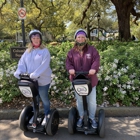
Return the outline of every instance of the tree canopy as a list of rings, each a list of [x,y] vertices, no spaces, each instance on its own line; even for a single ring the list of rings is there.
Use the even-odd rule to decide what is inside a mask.
[[[48,31],[53,34],[54,38],[58,36],[58,35],[62,35],[65,34],[66,24],[66,23],[71,22],[76,30],[76,28],[82,28],[87,29],[87,31],[89,35],[92,30],[98,26],[97,17],[98,13],[101,16],[99,28],[102,29],[109,31],[118,28],[119,35],[119,39],[127,41],[131,38],[130,25],[130,20],[133,19],[133,24],[138,25],[137,19],[138,20],[140,16],[139,10],[140,8],[140,1],[138,0],[64,0],[33,0],[27,1],[29,0],[24,0],[24,8],[25,6],[27,12],[25,22],[25,29],[27,32],[32,29],[34,28],[38,29],[42,31]],[[0,19],[1,17],[0,26],[0,30],[4,33],[11,34],[15,34],[15,32],[20,31],[21,31],[21,22],[18,18],[17,11],[18,13],[18,9],[21,5],[19,4],[21,4],[19,0],[1,0],[0,3]],[[108,12],[112,5],[115,7],[118,24],[118,26],[114,26],[112,18],[108,18]],[[132,18],[130,18],[131,16],[132,14]]]

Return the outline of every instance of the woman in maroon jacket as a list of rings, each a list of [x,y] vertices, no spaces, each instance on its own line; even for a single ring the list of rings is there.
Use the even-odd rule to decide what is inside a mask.
[[[87,36],[86,32],[82,29],[78,29],[80,30],[77,30],[74,37],[75,37],[75,44],[73,48],[68,52],[66,60],[66,68],[70,75],[70,80],[72,81],[73,77],[74,78],[76,70],[77,71],[87,71],[89,72],[88,77],[90,78],[92,85],[92,89],[91,93],[87,96],[88,108],[89,113],[89,117],[91,121],[91,125],[93,128],[97,128],[97,124],[95,120],[96,104],[96,86],[98,82],[97,73],[99,69],[100,61],[100,57],[98,51],[92,46],[88,45],[86,41],[87,37]],[[77,107],[79,114],[80,117],[77,123],[77,126],[80,127],[82,126],[83,122],[84,111],[83,108],[83,102],[82,97],[77,94],[75,94],[77,102]]]

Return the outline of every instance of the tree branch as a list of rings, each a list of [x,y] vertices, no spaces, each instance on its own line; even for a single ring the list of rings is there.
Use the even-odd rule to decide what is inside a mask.
[[[37,9],[39,9],[40,12],[37,18],[39,18],[41,15],[42,10],[40,9],[42,8],[38,7],[37,2],[36,4],[35,0],[32,0],[32,1],[35,5]]]
[[[89,0],[89,1],[86,8],[83,12],[83,16],[82,19],[79,24],[83,25],[82,24],[82,23],[86,16],[86,13],[89,8],[90,7],[93,0]]]
[[[132,8],[131,13],[133,16],[137,16],[136,17],[133,22],[135,24],[138,26],[137,20],[140,18],[140,14],[139,12],[138,14],[134,8]]]
[[[2,4],[0,8],[0,15],[2,15],[2,11],[1,13],[3,6],[8,2],[5,0]]]

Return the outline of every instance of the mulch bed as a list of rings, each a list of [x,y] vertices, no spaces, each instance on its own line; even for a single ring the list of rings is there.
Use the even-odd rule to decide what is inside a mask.
[[[33,104],[32,103],[32,98],[27,98],[22,95],[21,95],[17,97],[16,97],[10,102],[5,102],[0,104],[0,108],[1,110],[4,109],[23,109],[25,106]],[[69,108],[73,106],[75,106],[76,103],[74,99],[71,104],[66,104],[59,100],[51,98],[50,102],[51,104],[51,108]],[[41,105],[42,107],[42,104]]]

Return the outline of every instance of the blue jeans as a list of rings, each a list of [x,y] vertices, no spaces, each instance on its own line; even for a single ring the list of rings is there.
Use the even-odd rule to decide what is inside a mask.
[[[46,114],[47,116],[50,112],[50,102],[48,94],[48,92],[50,84],[43,86],[39,86],[38,88],[39,92],[39,95],[36,97],[39,105],[40,99],[41,98],[43,104],[45,116]]]
[[[90,119],[94,119],[95,118],[96,108],[96,87],[97,86],[93,87],[91,93],[87,96],[87,100],[88,106],[87,104],[88,108],[89,116]],[[85,116],[84,115],[83,103],[82,96],[80,96],[76,93],[75,92],[76,100],[77,107],[79,114],[79,116],[81,117]]]

